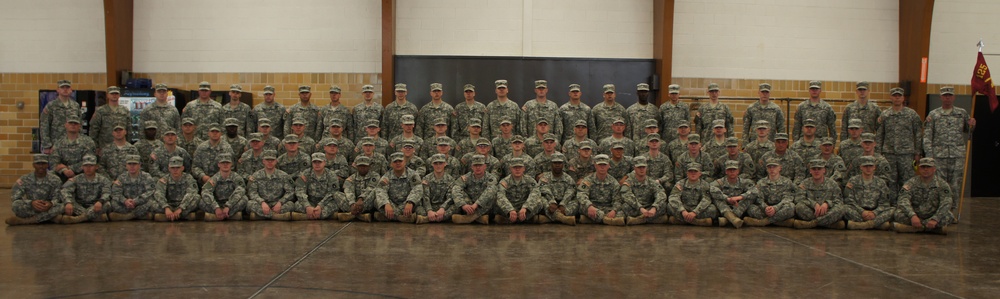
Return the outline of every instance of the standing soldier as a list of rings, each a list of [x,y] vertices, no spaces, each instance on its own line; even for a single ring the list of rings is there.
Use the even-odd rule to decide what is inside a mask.
[[[448,220],[450,221],[455,209],[451,196],[451,187],[455,184],[455,179],[445,170],[447,166],[447,160],[444,154],[433,154],[429,159],[432,166],[432,171],[423,177],[422,181],[423,189],[423,197],[421,202],[417,207],[417,215],[416,224],[423,224],[431,222],[442,222]]]
[[[402,134],[401,120],[403,115],[412,115],[416,117],[420,117],[418,108],[411,102],[407,101],[407,89],[406,84],[400,83],[395,85],[395,100],[387,105],[382,116],[381,125],[385,129],[381,131],[381,137],[386,140],[391,140],[398,135]]]
[[[564,124],[559,113],[559,106],[547,98],[547,80],[535,80],[535,88],[536,98],[528,101],[522,106],[525,118],[525,131],[521,132],[526,136],[535,136],[535,128],[529,125],[537,124],[540,120],[545,119],[551,126],[549,131],[559,137],[563,136]]]
[[[862,126],[862,121],[859,119],[852,119],[848,121],[849,123],[847,129],[848,133],[848,137],[841,140],[838,148],[836,152],[845,162],[850,162],[861,155],[863,151],[861,144],[861,136],[864,132]]]
[[[268,123],[273,126],[272,128],[274,137],[283,138],[284,134],[284,114],[286,113],[286,109],[282,103],[275,102],[274,87],[267,85],[263,90],[264,102],[259,104],[254,107],[254,121],[255,119],[254,129],[258,129],[261,119],[267,119],[274,123]]]
[[[109,178],[115,178],[126,171],[126,155],[138,155],[138,150],[126,140],[126,130],[124,125],[116,125],[111,133],[114,137],[113,141],[105,144],[104,148],[100,151],[102,154],[99,159],[100,167],[100,171]]]
[[[242,213],[246,209],[248,200],[246,193],[246,184],[243,176],[233,170],[233,164],[232,155],[227,153],[218,154],[218,162],[219,172],[214,175],[202,186],[200,206],[205,215],[204,220],[209,221],[220,221],[228,219],[233,220],[242,220]]]
[[[585,127],[591,129],[595,128],[592,108],[588,105],[581,102],[581,89],[579,84],[569,84],[569,101],[561,106],[560,105],[559,112],[560,116],[563,121],[563,127],[566,128],[572,125],[578,127],[581,120],[585,122]],[[561,139],[566,140],[574,138],[574,131],[564,130]],[[588,133],[588,137],[594,138],[593,133]]]
[[[81,108],[80,104],[71,98],[73,91],[70,80],[58,80],[57,99],[48,103],[43,109],[39,119],[39,128],[42,152],[49,155],[55,142],[66,135],[65,126],[67,119],[71,116],[82,117]]]
[[[494,207],[494,222],[500,224],[525,223],[541,223],[537,216],[542,209],[545,202],[539,197],[530,198],[530,195],[536,185],[536,181],[529,176],[525,176],[525,171],[526,167],[524,159],[520,158],[513,158],[509,164],[511,174],[500,181],[497,192],[497,201]]]
[[[700,104],[694,120],[696,128],[696,132],[704,136],[711,136],[715,120],[723,120],[726,131],[726,136],[730,137],[734,135],[734,118],[727,104],[719,103],[719,98],[720,92],[719,85],[715,83],[711,83],[708,87],[709,103]]]
[[[471,84],[464,84],[464,102],[455,106],[455,111],[452,116],[451,131],[450,137],[455,138],[462,138],[469,135],[468,128],[471,119],[477,119],[481,120],[486,119],[486,106],[483,104],[475,100],[475,86]]]
[[[188,174],[184,172],[184,161],[179,157],[172,157],[169,161],[169,174],[162,177],[157,181],[155,195],[156,205],[154,217],[155,221],[195,220],[198,207],[201,199],[198,188],[194,179]]]
[[[193,118],[183,118],[182,121],[181,132],[178,136],[178,146],[183,148],[192,155],[197,148],[205,139],[198,137],[196,132],[198,129]]]
[[[426,104],[419,110],[415,132],[417,136],[426,139],[435,136],[435,129],[434,131],[435,121],[439,118],[443,118],[448,119],[456,112],[453,106],[443,101],[443,87],[441,83],[432,83],[430,86],[431,90],[430,94],[431,98],[430,102]]]
[[[489,214],[495,203],[496,194],[497,179],[495,175],[486,171],[487,166],[485,156],[480,155],[476,155],[471,158],[472,171],[461,176],[455,183],[452,188],[452,199],[457,207],[462,211],[452,216],[452,222],[459,224],[468,224],[474,221],[483,224],[488,224]]]
[[[295,203],[290,201],[294,196],[294,188],[292,184],[292,179],[287,173],[276,168],[277,164],[276,152],[272,150],[265,150],[263,154],[263,162],[264,168],[248,177],[247,195],[249,199],[247,211],[251,220],[261,220],[265,219],[280,220],[291,220],[291,213],[295,208]]]
[[[231,155],[234,153],[230,145],[221,139],[221,131],[218,124],[209,124],[209,139],[201,144],[195,152],[192,158],[192,167],[191,174],[201,183],[207,182],[218,170],[216,157],[220,154],[227,153]]]
[[[761,121],[765,121],[769,124],[775,124],[774,130],[770,130],[770,134],[766,138],[773,142],[775,134],[785,132],[785,117],[784,113],[778,105],[770,101],[770,91],[772,87],[769,83],[761,83],[759,86],[759,101],[749,105],[744,113],[743,122],[743,138],[746,145],[755,140],[756,133],[750,132],[754,125]]]
[[[159,139],[167,128],[179,129],[181,125],[181,118],[176,107],[167,102],[168,87],[163,83],[155,85],[155,101],[145,106],[140,114],[139,123],[145,123],[149,121],[155,122],[155,126],[158,130],[158,134],[154,138]]]
[[[314,153],[311,157],[311,169],[302,171],[295,180],[295,192],[298,203],[297,213],[304,214],[305,218],[311,220],[315,220],[328,219],[333,213],[337,211],[338,203],[344,203],[346,199],[340,185],[340,179],[334,171],[326,168],[326,155],[323,153]]]
[[[376,172],[371,171],[371,159],[367,156],[358,156],[355,160],[353,165],[357,171],[345,180],[343,186],[345,199],[337,209],[342,212],[335,213],[338,221],[350,221],[356,219],[366,222],[371,222],[371,214],[375,209],[375,203],[376,197],[375,190],[380,180],[380,174]]]
[[[226,118],[224,123],[225,129],[225,140],[230,146],[233,150],[233,155],[239,155],[246,150],[247,150],[249,141],[240,133],[240,125],[239,121],[235,118]]]
[[[236,124],[238,127],[238,136],[244,137],[255,128],[255,122],[253,118],[253,110],[249,105],[240,101],[242,94],[242,87],[238,84],[232,84],[229,93],[230,98],[229,102],[221,107],[220,114],[220,123],[226,122],[228,119],[232,118],[236,120]]]
[[[122,221],[136,219],[149,219],[150,212],[155,212],[153,209],[156,204],[155,196],[156,184],[156,179],[146,172],[141,171],[140,158],[138,155],[128,155],[126,158],[126,172],[119,175],[112,184],[111,191],[110,213],[109,218],[113,221]]]
[[[362,137],[366,136],[364,125],[368,123],[371,120],[379,120],[382,118],[384,107],[379,103],[374,101],[374,85],[363,85],[362,90],[363,102],[353,107],[352,114],[352,118],[343,120],[346,123],[352,123],[353,128],[355,129],[346,131],[345,135],[353,141],[358,142]]]
[[[848,180],[844,189],[844,215],[849,229],[867,229],[878,228],[886,231],[891,228],[889,221],[893,218],[894,211],[889,196],[893,195],[885,181],[874,175],[876,167],[875,158],[867,156],[860,159],[861,175],[855,176]]]
[[[341,88],[336,85],[332,85],[329,91],[330,101],[330,105],[320,109],[319,122],[313,125],[316,125],[316,131],[321,135],[315,140],[320,140],[328,136],[327,134],[334,120],[339,120],[343,132],[353,133],[355,131],[353,122],[350,122],[351,118],[351,111],[347,106],[341,103]]]
[[[935,159],[935,164],[940,165],[938,174],[949,184],[953,193],[958,195],[953,196],[952,208],[958,208],[958,200],[961,196],[964,184],[962,180],[965,170],[966,134],[971,134],[977,122],[962,108],[954,106],[954,87],[941,87],[940,92],[943,107],[932,110],[925,120],[923,144],[923,148],[926,156]]]
[[[712,226],[713,221],[718,215],[718,210],[713,206],[710,193],[711,189],[709,184],[701,179],[701,174],[702,165],[699,163],[690,163],[682,168],[685,169],[686,177],[676,183],[670,193],[668,206],[670,217],[669,222],[673,224],[690,224],[700,226]]]
[[[375,190],[376,194],[376,207],[379,211],[375,213],[375,218],[379,221],[389,221],[394,220],[406,223],[414,223],[416,219],[416,205],[420,203],[423,197],[422,180],[417,172],[406,167],[403,153],[396,152],[391,155],[391,170],[382,176],[378,186]]]
[[[744,223],[749,226],[760,226],[775,225],[787,227],[792,227],[794,222],[793,218],[795,214],[794,201],[800,189],[788,178],[781,175],[782,169],[781,161],[775,158],[766,159],[766,177],[757,181],[752,198],[754,204],[748,208]]]
[[[564,171],[566,162],[565,156],[560,153],[555,153],[550,161],[551,163],[551,171],[545,172],[539,175],[538,185],[530,196],[535,197],[540,197],[545,206],[545,215],[551,221],[558,221],[564,224],[575,225],[576,221],[574,216],[576,211],[577,205],[575,199],[576,180]]]
[[[659,123],[660,113],[659,108],[654,104],[649,103],[648,99],[649,93],[649,85],[645,83],[639,83],[636,88],[637,102],[629,107],[626,111],[630,119],[630,123],[633,125],[633,129],[626,133],[626,137],[635,140],[639,139],[647,135],[645,128],[640,126],[650,120]]]
[[[79,117],[75,115],[69,115],[65,125],[65,134],[53,143],[51,155],[53,167],[53,172],[57,173],[64,181],[82,172],[82,167],[83,157],[87,154],[94,155],[96,151],[96,144],[89,136],[80,134],[81,126],[81,122]]]
[[[812,228],[816,226],[820,226],[842,230],[845,226],[843,220],[842,193],[839,185],[834,181],[826,178],[826,161],[816,159],[810,161],[810,167],[809,172],[811,177],[802,181],[798,186],[801,190],[795,200],[795,209],[796,219],[794,223],[795,228]]]
[[[207,138],[208,129],[208,125],[212,123],[221,123],[224,119],[221,115],[222,105],[211,98],[211,87],[209,82],[204,81],[199,84],[198,97],[196,100],[188,102],[182,110],[182,117],[193,119],[198,129],[196,133],[197,137],[203,140]]]
[[[621,182],[621,187],[620,192],[624,202],[628,207],[628,212],[627,225],[635,225],[649,223],[662,224],[668,222],[669,218],[667,214],[667,196],[665,191],[660,182],[657,181],[655,177],[648,176],[649,159],[645,156],[639,156],[634,161],[634,171],[626,176]]]
[[[725,176],[710,183],[710,193],[715,206],[724,218],[719,218],[720,226],[727,221],[736,228],[740,228],[743,224],[743,214],[753,205],[754,181],[743,176],[740,169],[741,163],[735,160],[729,160],[724,163],[724,172]]]
[[[668,86],[668,100],[659,107],[661,115],[661,127],[665,129],[661,133],[663,141],[669,144],[674,140],[678,138],[678,131],[671,129],[677,127],[679,123],[685,123],[690,124],[690,106],[686,103],[680,103],[679,98],[680,85],[672,84]]]
[[[311,103],[311,87],[306,85],[301,85],[298,90],[299,102],[288,108],[284,116],[284,135],[288,135],[292,134],[293,119],[300,118],[304,120],[306,124],[311,124],[311,126],[306,126],[304,134],[314,139],[319,137],[320,133],[316,131],[316,124],[319,123],[319,116],[320,108],[316,105]],[[276,121],[272,119],[271,122],[273,123]]]
[[[616,102],[615,86],[612,84],[604,84],[603,102],[594,106],[592,110],[593,119],[594,126],[591,135],[594,140],[602,141],[606,138],[612,136],[612,126],[617,120],[621,119],[624,123],[625,127],[623,132],[631,132],[632,125],[629,121],[629,117],[624,106]]]
[[[919,163],[920,172],[919,176],[910,179],[903,184],[899,195],[895,218],[895,231],[911,233],[923,231],[940,234],[945,234],[944,228],[954,220],[951,212],[954,194],[951,190],[948,183],[935,174],[936,168],[936,161],[932,158],[922,158]]]
[[[822,90],[822,82],[818,81],[810,81],[809,86],[809,90],[810,98],[806,101],[799,104],[796,109],[795,116],[795,122],[793,125],[793,131],[792,138],[798,141],[802,136],[802,129],[805,120],[810,119],[815,120],[817,130],[816,137],[837,137],[835,124],[836,120],[836,115],[832,107],[820,98]]]
[[[68,215],[57,218],[57,222],[66,224],[83,222],[84,221],[107,221],[107,210],[110,209],[111,182],[107,177],[102,174],[97,173],[97,158],[89,154],[83,157],[83,173],[68,180],[63,186],[61,191],[63,198],[63,202],[73,206],[73,211],[72,216]]]
[[[913,164],[920,159],[920,155],[923,149],[923,144],[921,127],[922,123],[920,117],[913,109],[904,106],[903,88],[896,87],[889,90],[892,101],[892,107],[884,110],[879,118],[876,139],[876,151],[880,152],[890,163],[890,168],[895,177],[890,181],[899,182],[905,182],[914,176]]]
[[[131,128],[131,114],[128,108],[119,104],[120,90],[117,86],[112,86],[107,89],[107,104],[96,109],[90,121],[89,136],[95,140],[98,150],[98,156],[102,158],[103,154],[102,149],[107,145],[114,142],[113,132],[116,127],[120,126],[124,128],[125,132],[124,136],[129,136],[128,132]]]
[[[843,113],[841,128],[840,140],[843,141],[849,139],[849,130],[850,120],[857,119],[861,121],[861,128],[865,132],[875,132],[877,127],[877,121],[881,112],[877,104],[869,100],[869,82],[865,81],[861,81],[856,84],[856,89],[857,99],[855,102],[848,104]]]
[[[608,155],[600,154],[594,158],[596,171],[582,179],[576,188],[577,192],[576,197],[580,216],[579,220],[581,224],[603,223],[609,225],[621,226],[625,225],[626,210],[624,212],[625,205],[621,196],[619,178],[613,177],[609,172],[611,167]]]
[[[514,134],[526,136],[522,133],[527,131],[525,122],[523,112],[514,101],[508,98],[508,81],[501,79],[495,81],[497,99],[488,104],[486,108],[487,113],[484,122],[484,128],[483,133],[484,137],[489,138],[501,135],[500,124],[501,120],[508,119],[512,121]]]
[[[73,215],[73,206],[64,202],[60,193],[62,182],[59,177],[48,171],[48,156],[44,154],[34,154],[33,159],[34,172],[21,176],[14,184],[11,191],[13,216],[4,221],[9,225],[33,224],[51,221],[61,215]]]

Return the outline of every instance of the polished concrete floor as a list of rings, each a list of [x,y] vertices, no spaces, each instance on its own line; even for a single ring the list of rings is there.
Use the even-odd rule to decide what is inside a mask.
[[[698,297],[705,298],[753,297],[758,298],[996,298],[1000,293],[1000,242],[993,230],[1000,225],[1000,199],[975,199],[967,200],[961,223],[951,227],[947,236],[870,231],[798,230],[783,228],[710,228],[655,225],[631,227],[540,225],[497,226],[438,224],[303,222],[160,223],[142,222],[21,226],[0,228],[0,298],[301,298],[312,297],[337,298],[524,298]],[[9,204],[0,209],[0,218],[10,217]],[[9,198],[10,190],[0,190],[0,198]]]

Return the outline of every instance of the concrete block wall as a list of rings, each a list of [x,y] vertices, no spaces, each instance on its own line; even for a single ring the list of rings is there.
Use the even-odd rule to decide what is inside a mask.
[[[311,102],[318,105],[329,105],[329,88],[333,85],[339,86],[342,90],[341,102],[346,105],[351,106],[361,103],[363,99],[361,90],[363,85],[370,84],[375,85],[376,91],[381,89],[381,75],[377,73],[338,73],[334,74],[326,73],[135,73],[136,76],[152,79],[155,83],[164,83],[170,87],[185,90],[197,90],[199,83],[203,81],[211,82],[214,90],[227,90],[231,84],[240,84],[244,91],[253,93],[255,105],[264,101],[263,88],[268,85],[275,87],[275,101],[290,106],[298,102],[298,86],[303,85],[308,85],[312,87],[312,93]],[[380,95],[376,93],[376,101]]]
[[[0,4],[0,41],[0,73],[89,73],[106,71],[105,37],[103,5],[102,0],[2,0]]]
[[[973,69],[976,63],[978,49],[976,45],[981,37],[986,45],[982,52],[986,54],[1000,54],[1000,18],[996,17],[996,12],[1000,11],[1000,1],[984,0],[936,0],[934,10],[931,29],[930,50],[928,61],[928,82],[932,84],[942,84],[969,85],[971,80]],[[987,64],[994,68],[1000,67],[1000,56],[986,55]],[[992,71],[994,78],[998,78],[1000,71]]]

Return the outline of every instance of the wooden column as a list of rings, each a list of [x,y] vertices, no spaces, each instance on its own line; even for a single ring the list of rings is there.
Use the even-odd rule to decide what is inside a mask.
[[[909,101],[908,106],[916,110],[919,115],[926,115],[928,109],[926,101],[927,89],[927,83],[921,81],[923,58],[929,57],[929,49],[934,0],[899,0],[899,77],[900,83],[909,82],[909,89],[906,96]]]
[[[654,0],[654,28],[653,33],[654,37],[653,52],[653,56],[655,60],[655,73],[658,77],[658,82],[652,82],[660,88],[655,92],[656,98],[654,103],[661,104],[667,99],[663,95],[667,94],[667,90],[672,81],[672,54],[674,7],[674,0]]]
[[[133,49],[133,17],[134,5],[133,0],[104,0],[105,31],[106,49],[107,85],[112,86],[121,86],[121,71],[132,71]]]
[[[381,0],[382,51],[382,101],[383,106],[393,101],[394,97],[394,87],[395,83],[394,76],[395,33],[395,0]]]

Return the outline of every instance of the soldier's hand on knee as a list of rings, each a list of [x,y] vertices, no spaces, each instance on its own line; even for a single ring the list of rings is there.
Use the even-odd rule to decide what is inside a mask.
[[[559,207],[558,204],[552,203],[548,206],[549,212],[553,213],[557,211]]]
[[[588,216],[592,219],[596,219],[597,217],[597,208],[592,205],[587,209]]]
[[[772,217],[775,215],[776,211],[776,209],[772,206],[767,206],[765,209],[765,213],[768,217]]]
[[[471,215],[471,214],[475,213],[475,208],[471,205],[463,205],[462,208],[466,213],[467,214]]]
[[[695,219],[696,214],[692,212],[685,211],[681,213],[686,222],[693,222]]]
[[[864,211],[862,214],[862,216],[863,220],[868,221],[872,220],[874,219],[876,215],[871,211]]]
[[[126,208],[130,209],[134,209],[135,207],[135,200],[133,199],[127,199],[126,198],[125,203]]]
[[[219,219],[220,219],[224,218],[226,214],[225,214],[221,208],[216,208],[214,212],[215,216]]]
[[[33,200],[31,203],[33,209],[37,211],[42,212],[47,211],[48,209],[46,202],[41,200]]]
[[[921,219],[916,215],[915,215],[911,217],[911,226],[916,227],[922,227]]]
[[[929,229],[934,229],[937,227],[938,223],[936,220],[929,220],[927,223],[926,227]]]
[[[64,205],[64,214],[68,216],[72,216],[73,214],[73,205],[70,203],[68,203]]]
[[[521,221],[525,221],[527,217],[527,210],[524,208],[523,208],[518,212],[517,218]]]
[[[271,209],[266,202],[262,202],[261,205],[262,211],[264,215],[270,215],[272,211],[271,210]]]
[[[606,214],[606,218],[615,218],[616,214],[616,212],[617,211],[614,210],[610,211],[610,212]]]
[[[391,220],[394,219],[395,215],[394,214],[394,210],[391,204],[387,204],[384,206],[385,212],[385,216],[389,219]]]
[[[509,221],[512,222],[517,222],[518,218],[518,214],[517,212],[512,210],[512,211],[509,212]]]
[[[97,212],[102,212],[103,205],[102,203],[98,201],[99,202],[94,202],[96,203],[92,206],[94,211]]]
[[[272,211],[276,213],[281,213],[282,204],[281,202],[277,202],[272,208]]]
[[[412,213],[414,205],[413,204],[408,202],[404,207],[404,208],[403,212],[404,216],[409,217]]]

